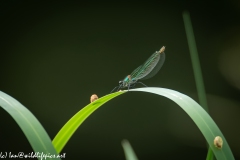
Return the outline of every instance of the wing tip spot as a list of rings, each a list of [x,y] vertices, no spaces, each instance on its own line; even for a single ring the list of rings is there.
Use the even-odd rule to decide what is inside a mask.
[[[166,47],[164,46],[158,51],[161,53],[163,53],[164,52]]]

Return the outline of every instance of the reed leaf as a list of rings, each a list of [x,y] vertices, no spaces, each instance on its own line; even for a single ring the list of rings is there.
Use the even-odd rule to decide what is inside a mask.
[[[147,92],[157,94],[165,97],[173,101],[187,113],[197,126],[202,133],[212,150],[215,156],[219,160],[234,160],[233,155],[227,142],[220,130],[213,120],[209,115],[199,104],[189,97],[183,94],[173,90],[161,88],[151,87],[144,87],[146,88],[131,89],[128,91],[136,91]],[[83,122],[86,118],[90,115],[98,108],[108,101],[122,94],[128,92],[116,92],[112,94],[107,95],[99,99],[88,105],[81,110],[68,121],[59,132],[54,139],[53,143],[58,153],[60,152],[76,130]],[[215,148],[213,141],[216,136],[220,136],[223,140],[223,145],[221,149]]]
[[[4,110],[8,112],[13,119],[14,119],[21,129],[25,135],[33,149],[35,153],[39,152],[39,156],[42,154],[49,155],[53,156],[53,155],[57,156],[58,155],[53,145],[52,144],[51,140],[47,133],[43,127],[33,114],[25,107],[22,104],[12,97],[0,91],[0,105]],[[53,159],[56,160],[60,160],[60,158],[52,158],[48,157],[45,159],[49,160]],[[39,160],[40,160],[45,157],[38,157]]]
[[[122,143],[122,147],[123,147],[126,159],[127,160],[138,160],[138,159],[133,149],[128,140],[123,140]]]
[[[70,119],[62,128],[55,137],[52,143],[53,143],[54,146],[58,153],[60,153],[63,148],[74,133],[77,129],[85,120],[88,116],[89,116],[97,109],[105,103],[113,98],[114,98],[126,92],[116,92],[102,97],[83,108]]]

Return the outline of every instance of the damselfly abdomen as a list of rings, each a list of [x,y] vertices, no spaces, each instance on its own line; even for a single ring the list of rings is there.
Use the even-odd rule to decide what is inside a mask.
[[[117,92],[119,89],[126,88],[132,88],[137,84],[135,83],[139,83],[145,86],[147,86],[141,82],[137,81],[140,80],[148,79],[150,78],[157,74],[157,73],[161,68],[164,63],[165,59],[165,46],[164,46],[158,51],[157,51],[150,56],[144,63],[133,71],[130,75],[126,76],[123,80],[119,81],[119,86],[117,86],[110,92],[112,93],[117,87]]]

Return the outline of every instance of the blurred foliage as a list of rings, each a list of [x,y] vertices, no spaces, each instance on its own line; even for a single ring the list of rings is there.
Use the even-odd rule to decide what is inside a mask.
[[[238,65],[237,46],[239,42],[237,34],[240,23],[240,15],[238,2],[234,0],[206,1],[180,1],[124,3],[82,2],[67,1],[63,2],[19,1],[10,1],[6,0],[0,2],[1,34],[1,61],[0,65],[2,69],[0,82],[0,90],[16,98],[30,110],[37,117],[52,139],[71,116],[84,106],[89,103],[89,96],[95,93],[100,97],[110,91],[125,76],[139,65],[155,51],[165,44],[166,48],[166,61],[163,67],[155,77],[143,82],[149,86],[170,88],[188,95],[198,101],[188,47],[182,17],[182,11],[186,10],[190,11],[205,85],[210,114],[227,139],[236,159],[240,157],[239,150],[239,131],[236,127],[240,121],[239,115],[240,111],[239,98],[238,75],[237,71]],[[156,159],[160,159],[168,156],[171,149],[177,154],[167,158],[175,159],[179,152],[182,157],[191,154],[200,156],[194,159],[206,159],[205,141],[194,125],[182,111],[173,109],[177,105],[166,100],[154,97],[147,97],[147,102],[142,101],[143,95],[139,94],[125,97],[128,102],[122,102],[120,98],[112,101],[87,120],[80,130],[75,133],[82,136],[74,136],[69,145],[78,147],[78,149],[67,148],[62,151],[67,153],[69,159],[74,159],[81,149],[83,159],[95,159],[94,155],[89,154],[89,149],[101,158],[110,159],[124,159],[119,142],[124,138],[135,144],[139,159],[151,159],[150,155]],[[1,118],[8,122],[8,126],[0,123],[2,142],[7,145],[0,149],[6,151],[18,152],[19,148],[23,148],[24,152],[32,151],[23,134],[11,118],[5,112],[0,110]],[[147,114],[147,120],[143,121],[141,115],[153,100],[169,107],[162,109],[154,108]],[[19,145],[13,147],[8,142],[18,141]],[[171,127],[157,120],[160,115],[161,120],[169,123]],[[130,106],[138,100],[138,109]],[[18,137],[9,136],[12,131],[18,133]],[[159,135],[166,137],[160,143]],[[109,148],[112,154],[105,156]],[[191,149],[191,153],[182,151]],[[163,151],[159,156],[159,148]],[[94,139],[89,143],[87,139]],[[58,113],[53,112],[58,108]],[[162,145],[168,146],[163,149]],[[101,145],[104,141],[105,147]]]

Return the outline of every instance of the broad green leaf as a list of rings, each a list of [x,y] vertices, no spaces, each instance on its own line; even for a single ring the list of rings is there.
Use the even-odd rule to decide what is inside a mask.
[[[36,118],[29,110],[16,100],[10,96],[0,91],[0,105],[4,110],[8,112],[17,123],[27,138],[35,153],[37,152],[42,153],[48,155],[53,155],[57,156],[58,155],[52,143],[50,138],[42,126]],[[56,160],[60,160],[60,158],[45,158],[49,160],[52,159]],[[38,157],[39,160],[42,158]]]
[[[88,116],[89,116],[97,109],[105,103],[113,98],[122,94],[125,93],[124,91],[122,92],[116,92],[102,97],[83,108],[70,119],[62,128],[55,137],[52,143],[53,143],[54,146],[58,153],[60,153],[63,148],[74,133],[77,129],[84,121]]]

